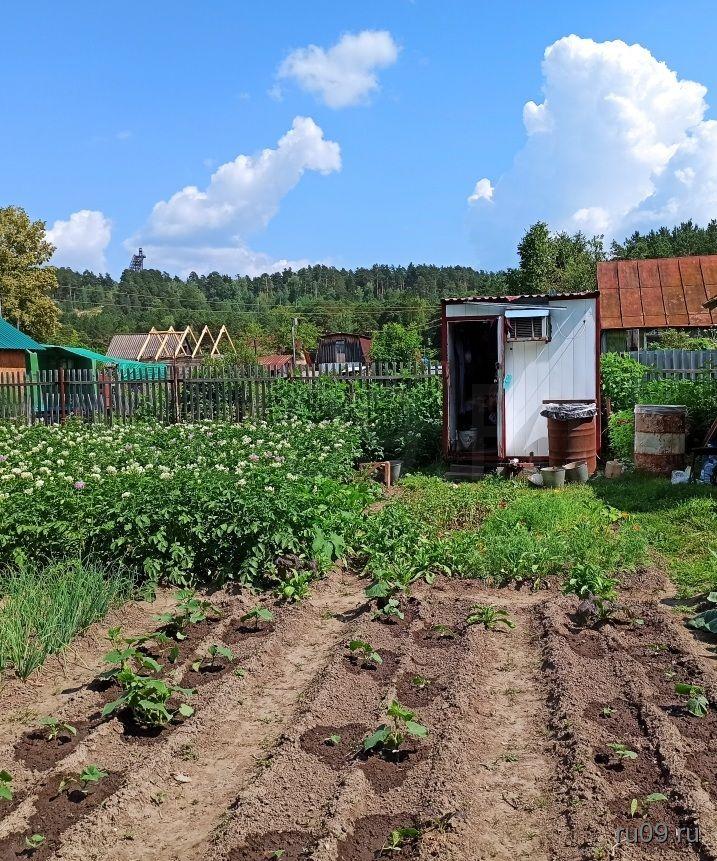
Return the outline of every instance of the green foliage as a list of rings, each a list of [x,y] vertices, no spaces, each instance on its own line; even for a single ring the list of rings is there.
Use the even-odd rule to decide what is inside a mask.
[[[0,800],[4,800],[8,801],[13,799],[13,789],[12,785],[13,777],[7,770],[0,770]]]
[[[41,221],[31,221],[25,211],[17,206],[0,207],[0,300],[2,307],[2,317],[40,342],[51,341],[58,324],[59,310],[52,297],[58,285],[55,268],[47,265],[55,249],[47,240],[45,232],[45,223]]]
[[[74,726],[60,719],[50,716],[39,719],[39,725],[47,729],[47,733],[46,737],[48,741],[55,740],[61,733],[67,733],[73,736],[78,732]]]
[[[398,323],[387,323],[378,331],[372,332],[371,359],[375,362],[397,362],[410,363],[420,361],[423,350],[421,336],[415,326],[406,327]]]
[[[512,292],[531,294],[548,293],[576,292],[596,289],[596,263],[605,258],[601,237],[588,238],[579,232],[572,236],[565,232],[551,234],[546,223],[538,221],[528,229],[518,245],[519,269],[508,272],[508,281]]]
[[[385,844],[381,849],[381,853],[388,852],[400,852],[404,846],[417,840],[421,835],[420,829],[413,827],[402,827],[391,831]]]
[[[384,755],[395,756],[398,752],[406,737],[417,738],[424,738],[428,732],[426,728],[415,720],[416,714],[402,705],[395,698],[386,711],[388,722],[383,724],[373,733],[364,740],[363,745],[364,753],[377,749]]]
[[[81,772],[65,774],[61,779],[58,788],[60,794],[73,788],[86,796],[93,787],[97,785],[101,780],[108,776],[108,772],[93,764],[89,764]]]
[[[168,709],[168,701],[174,696],[188,697],[194,694],[193,690],[170,684],[160,679],[137,674],[129,664],[124,664],[115,677],[122,689],[121,696],[104,706],[102,713],[104,718],[119,710],[127,710],[138,725],[151,728],[164,726],[170,722],[176,714],[186,717],[193,715],[193,708],[183,702],[174,713]]]
[[[240,617],[240,622],[248,622],[253,621],[255,629],[258,628],[259,622],[269,622],[273,621],[274,617],[272,612],[265,608],[260,606],[256,606]]]
[[[632,798],[630,806],[630,816],[635,817],[638,813],[642,816],[646,816],[649,810],[650,806],[656,803],[664,802],[668,800],[667,796],[663,793],[655,792],[641,798]]]
[[[659,349],[698,350],[713,350],[717,349],[717,341],[713,338],[693,335],[689,331],[674,329],[663,329],[659,331],[655,347]]]
[[[600,360],[602,387],[604,395],[610,399],[612,409],[616,411],[625,410],[631,410],[639,401],[641,386],[647,369],[633,358],[617,353],[604,353]]]
[[[638,758],[638,754],[634,751],[630,749],[624,744],[619,742],[609,743],[606,746],[611,749],[620,760],[634,760]]]
[[[156,615],[155,619],[163,624],[167,635],[178,640],[186,639],[186,629],[190,626],[204,621],[211,615],[215,617],[220,615],[219,610],[207,600],[199,597],[194,589],[183,589],[177,594],[178,602],[176,610]]]
[[[45,836],[40,834],[35,833],[30,836],[25,838],[25,848],[31,852],[32,852],[41,847],[46,841]]]
[[[357,658],[357,662],[363,666],[377,666],[383,663],[383,660],[378,652],[367,642],[360,640],[353,640],[348,643],[351,654]]]
[[[344,381],[323,375],[310,385],[286,379],[277,380],[271,385],[267,397],[268,413],[272,422],[281,422],[293,419],[315,422],[338,419],[351,425],[359,435],[360,452],[363,457],[375,459],[382,457],[401,457],[415,464],[431,462],[437,458],[440,450],[440,435],[442,424],[442,389],[440,379],[433,377],[387,385],[376,385],[364,380]]]
[[[411,678],[411,684],[419,690],[422,690],[433,683],[431,680],[421,675],[416,675]]]
[[[620,410],[610,414],[608,421],[608,431],[610,447],[613,456],[623,463],[629,463],[633,460],[634,452],[634,412],[630,410]]]
[[[713,219],[704,228],[697,225],[690,220],[672,228],[663,227],[644,233],[636,231],[622,243],[613,242],[611,249],[612,257],[620,259],[639,259],[682,256],[717,254],[717,220]]]
[[[713,634],[717,634],[717,606],[697,614],[693,618],[688,621],[688,625],[699,630],[704,630]],[[717,604],[717,592],[711,592],[707,597],[708,601],[713,604]],[[717,553],[711,551],[715,558],[717,561]]]
[[[10,668],[24,680],[52,654],[62,651],[75,637],[92,623],[105,616],[109,609],[130,596],[132,583],[121,569],[109,570],[97,563],[71,558],[48,564],[23,560],[16,568],[7,567],[0,576],[0,672]],[[26,503],[27,510],[23,516],[28,525],[32,519],[31,506]],[[4,518],[0,532],[13,527]],[[22,529],[16,540],[29,533]],[[48,510],[45,517],[52,517]]]
[[[492,605],[486,605],[476,604],[471,607],[466,620],[467,625],[481,624],[488,630],[492,630],[497,629],[501,624],[510,630],[515,628],[515,623],[509,616],[506,610]]]
[[[218,644],[213,644],[207,648],[208,661],[202,658],[195,660],[191,665],[192,670],[196,672],[202,670],[202,668],[213,668],[217,666],[219,658],[223,658],[230,665],[236,658],[231,648]]]
[[[709,702],[705,695],[704,688],[698,685],[686,683],[675,683],[675,693],[679,696],[687,700],[685,706],[686,710],[695,717],[701,718],[705,716],[709,709]]]
[[[352,532],[354,518],[373,496],[367,485],[354,481],[353,464],[359,453],[357,430],[335,420],[314,424],[296,419],[271,427],[261,423],[234,424],[208,423],[165,426],[150,424],[107,427],[69,422],[62,426],[0,426],[0,493],[4,513],[0,527],[0,563],[15,564],[27,558],[88,556],[104,564],[120,561],[134,576],[186,585],[201,578],[219,583],[232,579],[263,586],[278,557],[291,552],[310,562],[318,528],[342,538]],[[326,554],[322,551],[319,570],[326,565]]]

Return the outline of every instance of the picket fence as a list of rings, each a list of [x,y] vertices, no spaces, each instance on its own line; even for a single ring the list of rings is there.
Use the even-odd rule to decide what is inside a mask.
[[[429,379],[441,375],[441,366],[436,364],[375,363],[371,365],[337,367],[325,371],[314,367],[300,367],[291,372],[273,372],[257,366],[229,366],[218,370],[178,365],[168,365],[155,369],[124,370],[120,373],[112,366],[96,371],[72,369],[46,370],[38,373],[0,372],[0,420],[26,423],[60,423],[72,417],[108,423],[147,419],[170,423],[215,420],[239,422],[247,418],[262,419],[266,417],[270,388],[283,378],[297,385],[311,385],[326,377],[346,381],[351,392],[358,386],[387,386]]]
[[[634,351],[627,354],[651,370],[645,375],[649,380],[670,378],[689,379],[695,380],[707,377],[717,378],[717,350],[688,350],[664,349],[662,350]]]

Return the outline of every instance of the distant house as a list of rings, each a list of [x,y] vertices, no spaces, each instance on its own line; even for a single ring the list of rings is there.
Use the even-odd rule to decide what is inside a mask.
[[[601,343],[603,351],[622,351],[644,349],[648,346],[653,330],[664,328],[708,329],[717,325],[717,301],[713,304],[710,300],[717,292],[717,255],[636,260],[619,260],[598,263],[597,276],[600,298]]]
[[[294,364],[293,356],[290,354],[273,354],[264,356],[258,358],[257,363],[263,368],[273,373],[283,373],[293,368]]]
[[[60,345],[43,344],[43,351],[38,358],[38,366],[40,371],[65,369],[71,371],[83,370],[95,373],[105,367],[112,367],[116,372],[118,377],[125,379],[160,379],[166,377],[167,369],[165,364],[157,363],[140,362],[107,356],[86,348]]]
[[[107,356],[139,362],[177,362],[187,364],[200,361],[205,356],[216,358],[223,354],[219,347],[223,342],[233,354],[235,347],[225,326],[221,326],[215,337],[206,325],[197,336],[191,327],[181,330],[176,330],[172,327],[166,331],[153,328],[147,333],[131,334],[118,334],[113,336],[107,349]]]
[[[0,374],[17,373],[23,373],[27,371],[36,371],[38,367],[38,354],[44,350],[43,345],[39,343],[13,326],[5,320],[0,318]]]
[[[346,333],[330,333],[321,337],[317,345],[315,363],[322,369],[333,366],[358,366],[370,363],[371,339],[356,334]]]

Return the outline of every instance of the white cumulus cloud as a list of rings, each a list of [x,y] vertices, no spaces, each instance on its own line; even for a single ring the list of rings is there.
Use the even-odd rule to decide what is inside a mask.
[[[571,35],[557,41],[546,49],[543,62],[543,100],[526,102],[522,112],[527,138],[507,172],[495,183],[491,207],[476,207],[473,224],[480,249],[485,250],[484,264],[503,265],[512,258],[517,240],[528,225],[541,218],[553,228],[605,234],[607,239],[622,238],[636,228],[647,228],[691,218],[704,221],[717,215],[717,123],[706,118],[705,86],[682,78],[643,47],[617,40],[601,43]]]
[[[313,45],[292,51],[281,63],[277,74],[280,79],[293,79],[304,90],[312,94],[331,108],[341,108],[366,103],[371,95],[379,89],[377,70],[392,66],[398,58],[399,48],[389,31],[365,30],[356,34],[346,33],[331,47],[326,49]]]
[[[144,228],[124,243],[128,250],[142,244],[147,258],[146,265],[184,274],[192,271],[205,272],[214,270],[254,275],[263,272],[304,265],[306,261],[275,260],[248,247],[247,240],[249,235],[265,228],[277,212],[284,196],[295,187],[306,172],[311,171],[326,175],[341,170],[340,144],[326,139],[321,128],[311,118],[295,117],[290,130],[282,136],[274,148],[267,148],[255,155],[241,155],[219,167],[212,175],[207,187],[188,186],[155,205]]]
[[[98,272],[106,271],[105,251],[111,239],[112,226],[110,220],[100,211],[84,209],[71,214],[68,220],[56,220],[47,232],[47,238],[57,248],[51,261],[53,265],[70,267],[80,270],[88,269]]]
[[[472,204],[477,202],[480,200],[492,200],[494,191],[493,187],[489,179],[483,178],[476,183],[473,193],[468,198],[468,202]]]

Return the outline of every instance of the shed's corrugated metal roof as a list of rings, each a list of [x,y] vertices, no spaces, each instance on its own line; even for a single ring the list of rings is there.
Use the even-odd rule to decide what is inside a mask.
[[[510,296],[484,296],[484,295],[464,297],[451,297],[442,299],[445,304],[480,303],[508,303],[534,302],[537,300],[543,300],[547,301],[586,298],[595,298],[600,294],[596,291],[584,291],[582,292],[556,294],[525,294]]]
[[[148,363],[124,359],[101,354],[87,348],[61,345],[44,344],[45,348],[62,350],[81,357],[107,364],[112,364],[125,369],[140,369],[153,368],[166,370],[166,366],[160,363]]]
[[[701,326],[717,325],[717,309],[709,310],[705,308],[706,301],[717,292],[717,255],[696,256],[635,260],[619,260],[599,263],[597,273],[601,302],[601,328],[606,329],[647,328]]]
[[[278,370],[293,362],[293,356],[284,354],[272,354],[264,356],[258,358],[258,364],[263,367],[273,370]]]
[[[42,350],[43,346],[0,317],[0,349],[17,350],[28,350],[33,351]]]
[[[136,361],[143,360],[164,359],[173,358],[178,348],[183,332],[163,333],[116,334],[112,336],[107,351],[108,356]],[[180,355],[189,355],[189,349],[185,342],[181,347]]]

